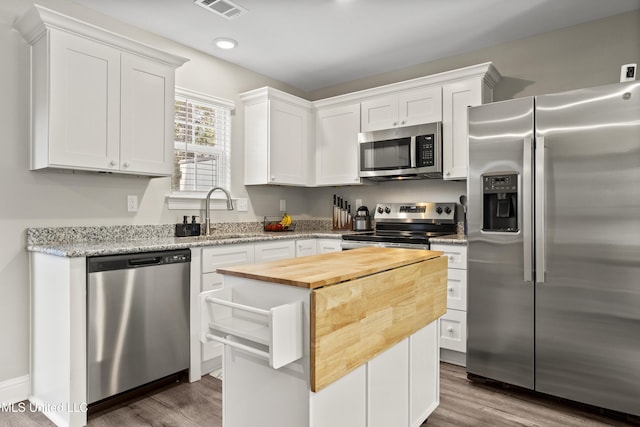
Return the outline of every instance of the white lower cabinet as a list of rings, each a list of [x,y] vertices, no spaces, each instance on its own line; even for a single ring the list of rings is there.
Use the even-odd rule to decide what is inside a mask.
[[[215,291],[223,288],[223,276],[214,271],[218,268],[250,263],[254,263],[254,244],[241,244],[239,245],[228,245],[203,248],[201,257],[202,267],[200,297],[205,298]],[[206,374],[220,368],[222,363],[222,357],[223,345],[214,341],[201,343],[201,374]],[[200,315],[200,324],[201,330],[207,328],[206,316]]]
[[[459,244],[431,244],[431,250],[443,251],[449,262],[448,267],[447,302],[447,312],[439,320],[440,346],[441,350],[440,357],[442,361],[466,366],[467,304],[467,246]]]

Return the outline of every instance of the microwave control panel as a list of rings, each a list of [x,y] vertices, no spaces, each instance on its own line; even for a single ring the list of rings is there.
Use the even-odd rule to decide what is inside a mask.
[[[416,136],[416,167],[426,167],[435,166],[435,135],[429,134],[425,135]]]

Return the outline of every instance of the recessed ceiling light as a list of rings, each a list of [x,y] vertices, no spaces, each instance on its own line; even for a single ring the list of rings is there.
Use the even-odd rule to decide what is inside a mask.
[[[230,38],[215,38],[214,41],[217,47],[222,49],[226,49],[226,50],[235,48],[238,44],[237,41],[234,40]]]

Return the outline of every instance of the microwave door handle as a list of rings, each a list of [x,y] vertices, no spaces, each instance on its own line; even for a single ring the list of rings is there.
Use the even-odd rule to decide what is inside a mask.
[[[412,168],[416,168],[416,136],[412,136],[410,140],[410,167]]]

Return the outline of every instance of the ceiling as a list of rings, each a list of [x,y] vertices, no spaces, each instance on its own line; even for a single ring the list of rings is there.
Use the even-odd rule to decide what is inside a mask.
[[[640,8],[639,0],[230,0],[248,11],[229,21],[197,5],[191,0],[73,0],[89,8],[283,82],[306,92],[471,51]],[[237,40],[238,46],[231,51],[220,50],[212,41],[218,37],[229,37]]]

